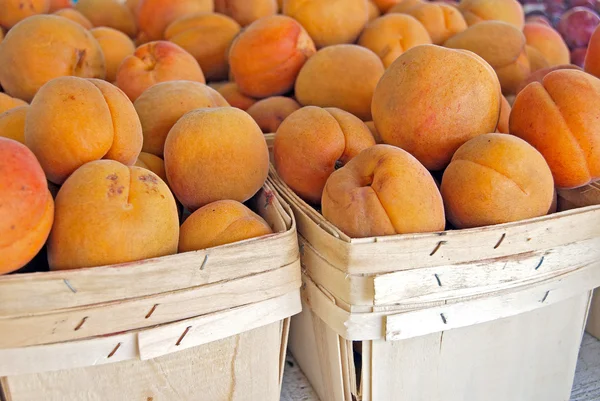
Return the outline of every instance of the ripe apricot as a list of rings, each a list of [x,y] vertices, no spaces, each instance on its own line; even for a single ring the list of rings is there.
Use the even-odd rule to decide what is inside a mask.
[[[133,166],[129,167],[113,160],[98,160],[83,165],[72,174],[61,187],[56,198],[55,220],[53,229],[48,241],[48,259],[51,270],[63,270],[123,263],[173,254],[177,252],[179,233],[179,219],[175,199],[165,183],[155,174],[145,169]]]
[[[285,16],[273,16],[263,18],[251,24],[233,41],[229,53],[229,59],[231,74],[241,92],[249,96],[260,98],[283,94],[291,90],[300,70],[305,63],[315,52],[314,43],[300,24],[292,18]]]
[[[275,169],[286,184],[303,199],[317,205],[321,200],[323,189],[328,178],[336,169],[347,163],[361,151],[376,144],[374,139],[366,125],[359,119],[351,114],[336,108],[321,108],[313,106],[307,106],[291,114],[279,127],[275,136],[273,151]]]
[[[301,107],[294,99],[281,96],[274,96],[259,101],[248,108],[247,112],[256,122],[264,133],[272,133],[276,132],[280,124],[292,113]]]
[[[212,81],[227,79],[229,70],[228,57],[228,50],[233,40],[240,31],[241,27],[236,21],[224,15],[213,13],[200,13],[183,17],[170,24],[165,31],[165,39],[177,44],[194,56],[200,65],[207,80]]]
[[[142,43],[164,39],[164,32],[168,25],[180,18],[189,15],[202,12],[214,12],[214,7],[213,0],[141,0],[137,6],[131,4],[131,7],[135,7],[135,14],[139,31],[138,39]]]
[[[179,245],[179,252],[186,252],[210,248],[266,235],[271,234],[272,230],[266,221],[261,217],[239,202],[230,200],[223,200],[210,203],[197,210],[188,217],[181,227]]]
[[[388,145],[376,145],[361,152],[343,167],[333,173],[328,179],[323,192],[322,208],[323,216],[349,236],[356,238],[400,234],[441,231],[445,228],[444,208],[440,193],[430,173],[412,156],[404,150]]]
[[[27,105],[13,108],[0,114],[0,137],[12,139],[25,145],[24,133],[25,127],[25,120],[29,106]]]
[[[371,50],[379,56],[386,68],[400,55],[405,51],[413,47],[423,44],[431,44],[432,42],[428,32],[420,22],[410,15],[393,13],[376,19],[367,24],[358,41],[358,44]]]
[[[86,18],[83,14],[76,10],[72,8],[64,8],[60,9],[53,13],[54,15],[66,18],[78,24],[87,30],[92,29],[94,25],[92,24],[90,20]]]
[[[132,55],[135,51],[135,46],[132,40],[125,34],[115,29],[106,27],[98,27],[90,30],[90,32],[98,42],[101,48],[105,59],[106,73],[106,80],[110,82],[115,82],[118,69],[120,65],[127,56]]]
[[[176,44],[165,41],[148,42],[137,48],[133,54],[125,58],[117,70],[116,81],[117,86],[125,92],[133,102],[147,89],[156,83],[177,80],[185,80],[205,83],[205,78],[197,61],[187,52]]]
[[[500,87],[498,79],[492,68],[482,58],[468,51],[448,49],[432,45],[422,45],[409,50],[399,57],[387,70],[377,86],[372,105],[374,123],[384,142],[402,148],[413,155],[430,170],[440,170],[447,166],[456,150],[471,137],[495,131],[498,122],[500,110]]]
[[[137,33],[137,27],[134,15],[127,5],[120,1],[116,0],[78,0],[75,5],[75,9],[88,19],[94,26],[101,27],[106,27],[115,29],[125,34],[130,37],[135,37]]]
[[[259,127],[249,115],[241,110],[230,107],[196,109],[189,112],[179,119],[170,131],[165,142],[164,155],[165,168],[169,183],[178,200],[191,211],[218,200],[236,200],[243,203],[254,195],[262,186],[267,178],[269,162],[268,150],[264,136]]]
[[[0,9],[2,12],[0,15],[0,25],[9,30],[19,22],[31,16],[39,14],[44,14],[48,12],[50,8],[50,0],[0,0]]]
[[[318,48],[339,44],[354,43],[368,21],[368,6],[366,0],[285,0],[283,7],[283,13],[297,20],[306,30]]]
[[[122,91],[106,81],[73,77],[61,77],[51,81],[42,87],[32,102],[27,114],[25,128],[25,144],[35,153],[50,182],[61,184],[78,168],[87,162],[104,158],[113,159],[129,165],[134,164],[142,147],[142,135],[141,124],[133,106]]]
[[[545,215],[550,209],[554,196],[554,184],[551,171],[543,157],[536,149],[520,138],[510,135],[492,133],[479,136],[468,141],[458,149],[444,173],[441,186],[441,192],[445,203],[448,220],[457,228],[467,228],[512,222]]]
[[[41,86],[52,79],[63,76],[76,76],[86,78],[97,78],[104,79],[106,74],[104,59],[100,45],[88,31],[79,25],[65,18],[49,15],[37,15],[27,19],[13,28],[3,41],[0,47],[0,81],[5,92],[11,96],[30,101]],[[42,46],[50,42],[52,46]]]
[[[277,14],[278,10],[278,5],[276,0],[254,0],[250,1],[246,0],[215,0],[215,11],[219,13],[224,14],[232,18],[244,27],[261,18]]]
[[[355,45],[336,45],[321,49],[312,57],[306,63],[298,75],[295,85],[295,96],[300,104],[324,107],[335,107],[350,112],[365,121],[371,120],[371,102],[375,88],[384,71],[384,67],[379,57],[368,49]]]
[[[542,79],[542,83],[534,82],[526,86],[516,97],[509,120],[510,133],[524,139],[536,148],[545,158],[552,171],[557,188],[573,188],[583,186],[600,178],[600,113],[597,106],[600,102],[600,79],[581,71],[563,69],[551,72]]]

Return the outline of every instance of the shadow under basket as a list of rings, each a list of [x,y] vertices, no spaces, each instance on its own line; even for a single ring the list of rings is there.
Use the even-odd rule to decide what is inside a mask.
[[[11,275],[0,277],[0,395],[7,401],[83,401],[100,400],[123,401],[232,401],[279,400],[290,317],[301,310],[300,294],[301,276],[295,222],[291,210],[272,189],[272,184],[268,182],[252,201],[254,208],[273,228],[274,234],[214,248],[125,264],[77,270]]]
[[[596,182],[584,187],[570,190],[558,190],[558,210],[563,211],[596,205],[600,205],[600,182]],[[600,292],[596,289],[592,302],[586,328],[587,332],[600,340]]]
[[[290,349],[322,401],[564,401],[569,399],[579,350],[593,289],[600,284],[600,207],[589,207],[519,222],[474,229],[356,239],[348,237],[292,192],[272,169],[270,174],[276,189],[291,206],[298,226],[303,277],[302,296],[305,310],[291,320]]]

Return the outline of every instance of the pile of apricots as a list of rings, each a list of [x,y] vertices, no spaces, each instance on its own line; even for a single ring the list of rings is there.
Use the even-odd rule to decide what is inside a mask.
[[[525,21],[522,5],[516,0],[427,1],[423,0],[83,0],[0,0],[0,274],[17,271],[42,254],[50,270],[74,269],[122,263],[207,248],[272,234],[270,225],[246,205],[264,185],[269,169],[269,152],[264,133],[275,133],[271,159],[280,178],[301,198],[322,212],[323,216],[352,238],[479,227],[543,216],[556,210],[556,188],[581,188],[600,177],[600,31],[593,33],[583,69],[571,64],[569,48],[551,25]]]

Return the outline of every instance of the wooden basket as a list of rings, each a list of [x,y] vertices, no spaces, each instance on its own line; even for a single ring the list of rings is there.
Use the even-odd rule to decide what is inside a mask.
[[[290,349],[322,400],[333,401],[528,401],[563,401],[569,399],[579,348],[593,288],[600,285],[600,207],[590,207],[519,222],[475,229],[357,239],[349,238],[298,197],[280,180],[273,168],[271,176],[277,190],[292,206],[298,226],[303,274],[303,313],[291,320]]]
[[[600,183],[594,183],[584,187],[570,190],[558,190],[558,211],[564,211],[594,205],[600,205]],[[592,301],[586,329],[591,334],[595,337],[600,339],[600,292],[596,290]]]
[[[279,400],[280,389],[290,316],[301,311],[299,289],[301,285],[300,266],[295,223],[291,210],[272,189],[272,184],[268,181],[255,198],[255,208],[270,224],[275,234],[219,247],[126,264],[77,270],[0,276],[0,388],[6,401],[66,401],[107,400],[116,401],[249,400]]]

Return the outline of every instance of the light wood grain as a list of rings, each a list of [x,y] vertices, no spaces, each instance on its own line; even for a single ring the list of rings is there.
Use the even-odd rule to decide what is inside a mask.
[[[148,359],[183,350],[234,335],[278,321],[286,322],[288,317],[301,311],[300,297],[297,290],[282,296],[220,312],[148,329],[110,336],[97,337],[90,339],[53,344],[0,350],[0,377],[69,369],[113,363],[134,359]],[[287,342],[287,322],[281,333],[282,343]]]
[[[24,317],[0,319],[0,326],[4,334],[0,338],[0,349],[54,343],[132,330],[194,317],[283,295],[300,287],[300,267],[297,261],[286,266],[269,271],[213,284],[134,299],[90,306],[47,314]]]
[[[600,291],[596,289],[592,302],[590,310],[590,314],[588,318],[588,321],[586,329],[589,333],[595,337],[600,339]]]
[[[278,401],[280,393],[279,372],[281,322],[272,324],[201,346],[175,353],[149,361],[132,360],[106,365],[37,374],[22,375],[5,378],[3,382],[9,388],[11,401],[130,401],[134,400],[179,401]]]
[[[570,400],[573,401],[596,401],[600,400],[600,341],[589,335],[585,335],[580,349],[574,382]],[[283,387],[281,397],[281,401],[322,401],[317,396],[305,375],[292,355],[288,353],[286,372],[284,376]],[[365,401],[368,400],[363,396],[360,400]]]

